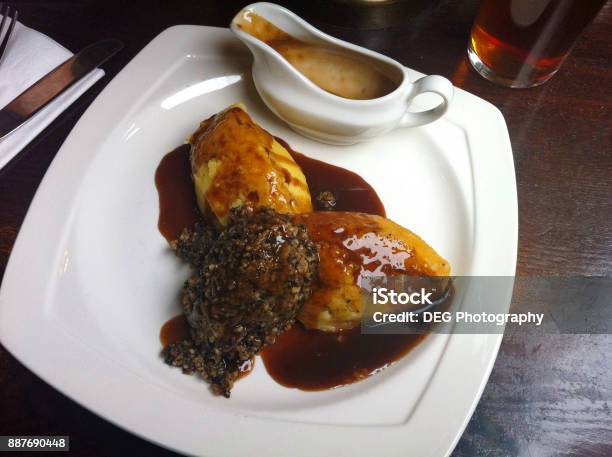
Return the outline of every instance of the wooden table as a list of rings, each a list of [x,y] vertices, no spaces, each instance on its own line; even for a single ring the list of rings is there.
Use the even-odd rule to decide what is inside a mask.
[[[308,2],[283,2],[324,31],[386,54],[421,72],[445,75],[457,85],[497,105],[506,117],[513,148],[517,175],[520,221],[518,275],[612,275],[612,2],[608,2],[557,75],[548,83],[536,89],[510,90],[490,84],[472,71],[465,57],[466,42],[477,5],[473,0],[412,1],[413,11],[388,14],[379,9],[367,13],[357,7],[312,0]],[[612,456],[612,339],[611,335],[506,336],[481,400],[453,456]],[[102,38],[113,37],[125,41],[125,49],[104,66],[107,76],[64,113],[0,173],[0,275],[4,272],[11,249],[36,188],[64,139],[102,88],[137,52],[166,27],[177,24],[227,25],[234,12],[247,2],[229,1],[65,1],[57,2],[27,1],[10,3],[20,9],[20,20],[75,51]],[[0,346],[0,435],[70,434],[73,453],[80,455],[164,455],[168,452],[127,433],[92,414],[39,380]]]

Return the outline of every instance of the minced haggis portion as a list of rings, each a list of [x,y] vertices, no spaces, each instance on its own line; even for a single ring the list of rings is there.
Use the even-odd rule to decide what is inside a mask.
[[[183,230],[177,239],[172,241],[170,244],[171,249],[175,252],[176,256],[188,263],[194,268],[199,268],[204,260],[207,253],[215,240],[217,236],[217,231],[211,224],[204,220],[199,220],[192,228]]]
[[[167,346],[163,352],[166,363],[182,368],[185,373],[198,373],[211,384],[214,392],[229,397],[233,383],[239,377],[241,365],[258,353],[267,344],[273,343],[279,334],[291,327],[301,307],[310,295],[318,270],[318,253],[304,226],[291,223],[288,216],[279,214],[268,208],[253,209],[242,207],[231,211],[228,224],[199,261],[185,251],[180,255],[198,267],[197,273],[185,282],[182,299],[183,310],[190,326],[192,340]],[[192,251],[201,251],[198,240],[208,243],[208,236],[186,236],[181,249],[186,250],[190,240],[194,240]]]

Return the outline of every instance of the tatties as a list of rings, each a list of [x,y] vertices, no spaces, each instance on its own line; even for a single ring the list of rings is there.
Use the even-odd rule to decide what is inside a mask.
[[[316,212],[292,216],[293,223],[305,224],[311,238],[318,247],[320,262],[318,283],[309,299],[303,306],[298,318],[306,327],[327,331],[336,331],[351,328],[359,325],[362,312],[360,277],[366,275],[447,276],[451,273],[449,263],[423,240],[412,232],[388,219],[379,216],[353,212]]]
[[[245,205],[254,208],[265,206],[270,207],[279,213],[290,214],[313,211],[306,178],[287,150],[266,131],[254,123],[241,104],[236,104],[202,122],[189,141],[192,146],[191,165],[198,205],[203,214],[212,213],[222,226],[226,225],[229,209]]]

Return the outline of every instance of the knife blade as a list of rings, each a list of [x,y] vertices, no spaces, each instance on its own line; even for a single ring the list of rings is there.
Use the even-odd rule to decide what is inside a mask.
[[[0,110],[0,140],[18,128],[71,86],[107,60],[123,48],[123,43],[115,39],[106,39],[88,46],[52,70],[19,95]]]

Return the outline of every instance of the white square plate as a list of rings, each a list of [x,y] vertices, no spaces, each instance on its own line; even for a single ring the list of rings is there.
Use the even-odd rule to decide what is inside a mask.
[[[16,243],[0,291],[0,337],[4,346],[32,371],[71,398],[123,428],[159,444],[186,453],[211,456],[353,455],[444,456],[451,452],[478,401],[496,357],[501,335],[433,335],[399,362],[376,376],[346,387],[322,392],[305,392],[276,385],[259,362],[251,375],[237,383],[230,400],[212,396],[204,383],[162,364],[158,336],[162,323],[178,312],[178,294],[188,269],[175,259],[157,229],[158,202],[153,173],[164,154],[184,141],[201,120],[235,102],[242,100],[255,120],[301,153],[357,171],[378,191],[390,218],[418,233],[451,263],[455,275],[514,275],[517,243],[517,206],[513,159],[507,131],[501,112],[488,103],[459,89],[446,117],[423,128],[397,130],[372,142],[349,147],[326,146],[299,136],[271,114],[259,100],[250,80],[250,55],[227,29],[179,25],[160,34],[109,84],[76,125],[52,163],[34,199]]]

